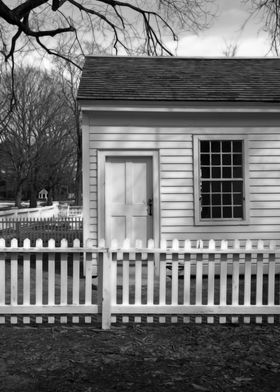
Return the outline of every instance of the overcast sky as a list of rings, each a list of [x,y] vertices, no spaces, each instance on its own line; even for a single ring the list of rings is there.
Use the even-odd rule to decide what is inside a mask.
[[[177,50],[177,55],[182,56],[223,56],[223,52],[227,44],[232,42],[238,44],[237,56],[244,56],[248,57],[272,55],[268,54],[270,46],[267,34],[261,31],[261,22],[260,17],[256,17],[249,20],[244,29],[242,31],[241,27],[250,15],[248,7],[242,4],[242,0],[217,0],[219,7],[218,15],[213,22],[211,27],[198,35],[188,34],[182,34],[180,38]],[[173,49],[175,47],[174,43],[169,42],[168,46]]]

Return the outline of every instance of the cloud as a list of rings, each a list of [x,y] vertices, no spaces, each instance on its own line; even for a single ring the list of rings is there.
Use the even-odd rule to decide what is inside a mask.
[[[183,37],[179,40],[176,52],[176,43],[172,41],[167,42],[168,48],[174,53],[179,56],[210,57],[218,57],[222,56],[227,44],[232,42],[219,35],[212,35],[208,36],[204,35],[199,36],[193,35]],[[269,43],[265,36],[262,35],[248,38],[246,37],[239,39],[238,44],[237,56],[252,57],[261,57],[267,55],[269,48]]]
[[[250,57],[260,57],[269,55],[270,43],[268,35],[261,30],[262,26],[262,21],[258,18],[249,18],[250,15],[248,7],[240,0],[216,0],[219,7],[217,15],[213,22],[212,26],[204,32],[200,32],[198,35],[184,34],[181,35],[178,43],[177,55],[182,56],[216,57],[223,56],[223,52],[229,44],[237,44],[238,48],[237,52],[237,56]],[[168,42],[168,47],[175,53],[176,44],[173,42]]]

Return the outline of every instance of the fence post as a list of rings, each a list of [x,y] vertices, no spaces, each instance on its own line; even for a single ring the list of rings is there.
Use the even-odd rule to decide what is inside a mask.
[[[112,253],[109,251],[104,251],[102,256],[103,260],[103,271],[102,281],[103,279],[102,286],[103,290],[102,301],[102,329],[110,329],[111,325],[111,263]]]

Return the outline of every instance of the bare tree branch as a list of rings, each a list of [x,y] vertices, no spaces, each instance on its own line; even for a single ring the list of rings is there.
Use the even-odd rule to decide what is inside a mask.
[[[48,42],[43,44],[39,38],[55,37],[69,33],[74,34],[73,39],[81,42],[91,34],[92,41],[99,45],[97,40],[107,45],[112,45],[116,52],[121,48],[128,53],[141,47],[149,54],[171,54],[164,41],[163,34],[168,35],[175,41],[177,37],[176,30],[178,26],[193,30],[202,28],[206,25],[205,21],[209,12],[208,5],[216,0],[155,0],[151,1],[145,0],[132,0],[128,2],[117,0],[24,0],[17,0],[14,8],[9,7],[7,2],[0,0],[0,25],[5,24],[5,34],[1,31],[0,37],[3,47],[2,53],[6,61],[13,58],[12,54],[15,53],[18,41],[24,37],[33,38],[39,49],[43,49],[49,54],[56,54],[55,50],[50,49]],[[88,16],[89,23],[84,24],[84,15]],[[143,33],[139,32],[142,24]],[[15,26],[17,28],[16,32],[12,31]],[[81,15],[78,15],[76,11],[80,11]],[[69,16],[73,14],[73,19]]]
[[[271,45],[270,50],[275,52],[276,56],[279,54],[280,42],[280,0],[243,0],[243,2],[250,6],[251,12],[251,16],[255,16],[260,17],[264,32],[265,30],[270,35],[271,41]]]
[[[60,53],[53,51],[46,46],[42,43],[39,37],[36,37],[36,40],[38,43],[48,54],[56,56],[63,59],[64,60],[71,63],[72,64],[81,70],[82,68],[76,63],[69,58],[65,57],[62,53]]]

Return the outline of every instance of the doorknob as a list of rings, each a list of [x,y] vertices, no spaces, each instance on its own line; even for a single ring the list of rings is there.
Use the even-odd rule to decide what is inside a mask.
[[[153,199],[151,198],[147,200],[149,201],[147,203],[148,209],[148,215],[151,216],[153,215]]]

